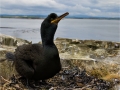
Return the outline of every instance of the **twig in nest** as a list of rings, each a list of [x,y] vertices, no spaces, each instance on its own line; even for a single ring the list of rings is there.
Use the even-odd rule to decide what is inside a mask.
[[[84,90],[84,89],[92,86],[93,85],[88,85],[86,86],[81,88],[80,90]]]
[[[5,61],[7,59],[2,58],[1,60],[0,58],[0,63]]]
[[[8,83],[12,83],[10,81],[5,79],[1,76],[1,79]]]

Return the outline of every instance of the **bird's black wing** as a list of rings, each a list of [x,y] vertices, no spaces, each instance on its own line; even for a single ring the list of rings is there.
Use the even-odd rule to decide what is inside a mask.
[[[33,44],[25,45],[24,43],[24,45],[17,47],[17,49],[15,51],[15,55],[16,59],[20,59],[26,61],[32,61],[36,60],[36,58],[42,54],[43,49],[41,44]]]
[[[33,76],[35,69],[34,64],[39,58],[40,60],[40,58],[42,55],[42,45],[38,44],[33,44],[25,45],[24,43],[24,45],[17,47],[16,51],[15,49],[15,55],[14,53],[15,57],[15,66],[17,71],[20,75],[25,77],[30,78]]]

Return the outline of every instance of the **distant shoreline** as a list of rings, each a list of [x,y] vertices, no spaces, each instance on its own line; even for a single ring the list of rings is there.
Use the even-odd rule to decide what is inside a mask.
[[[46,17],[44,16],[25,16],[19,15],[21,16],[17,15],[19,16],[11,15],[0,15],[0,18],[9,18],[22,19],[44,19]],[[115,17],[117,18],[113,18],[101,17],[66,17],[66,19],[93,19],[106,20],[120,20],[120,18]]]

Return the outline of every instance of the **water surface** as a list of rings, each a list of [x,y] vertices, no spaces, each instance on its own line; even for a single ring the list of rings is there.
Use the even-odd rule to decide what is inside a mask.
[[[120,42],[120,20],[108,20],[90,19],[64,19],[59,22],[58,28],[55,35],[55,38],[60,37],[66,38],[79,39],[86,40],[84,39],[91,40],[89,39],[96,40],[113,41],[115,41]],[[9,18],[11,19],[5,18],[0,18],[0,33],[9,35],[24,39],[31,41],[35,43],[41,41],[40,32],[40,26],[43,20],[44,19],[17,19]]]

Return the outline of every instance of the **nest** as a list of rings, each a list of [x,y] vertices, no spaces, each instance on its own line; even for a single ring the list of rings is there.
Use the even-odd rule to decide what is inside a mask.
[[[7,80],[2,77],[1,77],[4,82],[3,84],[1,81],[1,85],[0,89],[3,90],[23,90],[27,89],[34,90],[47,90],[45,89],[54,90],[109,90],[113,85],[109,82],[102,79],[97,78],[89,75],[86,73],[86,70],[81,70],[77,67],[72,67],[74,68],[64,68],[57,74],[52,78],[49,79],[45,81],[40,81],[42,80],[38,81],[28,80],[29,81],[25,80],[27,79],[21,78],[18,76],[13,75],[10,79],[11,80]]]

